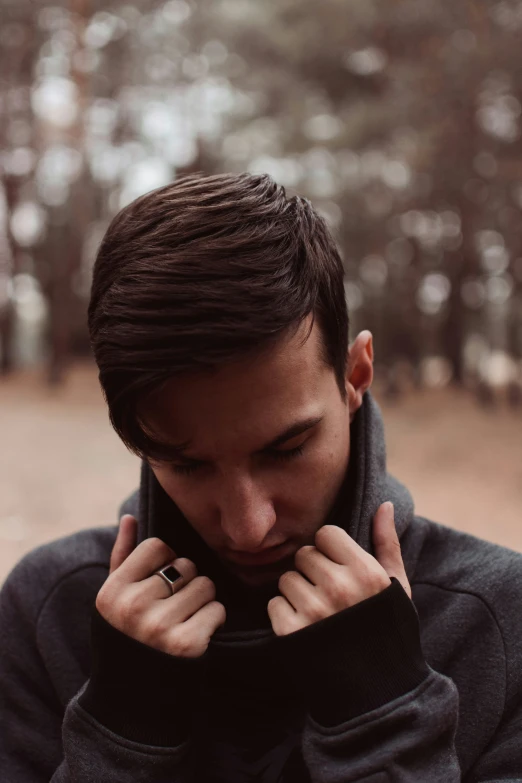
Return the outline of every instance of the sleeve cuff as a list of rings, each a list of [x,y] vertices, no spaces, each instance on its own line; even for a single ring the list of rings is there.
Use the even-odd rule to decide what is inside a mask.
[[[92,667],[91,676],[86,688],[79,700],[80,705],[104,726],[118,735],[139,743],[164,747],[175,747],[187,740],[191,729],[192,715],[189,705],[197,704],[205,663],[205,656],[198,658],[186,658],[176,657],[149,647],[131,638],[114,628],[94,608],[91,625],[91,645]]]
[[[321,726],[332,727],[371,711],[415,689],[430,674],[421,649],[418,615],[413,604],[397,579],[393,578],[391,585],[382,592],[332,616],[279,639],[288,657],[288,668],[307,701],[311,717]]]

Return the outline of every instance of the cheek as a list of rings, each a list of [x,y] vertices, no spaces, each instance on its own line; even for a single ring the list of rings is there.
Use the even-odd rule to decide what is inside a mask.
[[[276,507],[286,522],[289,518],[295,524],[301,525],[309,532],[312,527],[315,531],[323,522],[340,489],[346,475],[349,453],[349,444],[336,439],[316,449],[307,457],[303,456],[302,462],[298,459],[292,469],[283,477],[274,495],[276,499]]]
[[[350,449],[349,433],[343,432],[325,441],[317,451],[308,473],[301,485],[303,496],[314,510],[317,516],[324,520],[340,489],[345,479],[349,461]]]
[[[340,428],[339,432],[335,432],[331,437],[327,437],[316,447],[311,455],[307,471],[311,481],[315,481],[320,482],[321,486],[327,486],[331,483],[336,483],[340,475],[344,475],[347,467],[350,447],[349,440],[349,434]]]
[[[183,514],[196,530],[201,533],[199,521],[208,518],[208,500],[203,492],[192,486],[194,480],[180,479],[167,469],[155,467],[153,471],[159,483],[166,493],[177,506]]]

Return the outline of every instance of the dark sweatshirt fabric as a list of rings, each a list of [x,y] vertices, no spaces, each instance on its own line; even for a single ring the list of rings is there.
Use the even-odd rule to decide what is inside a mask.
[[[410,600],[396,579],[383,593],[286,637],[273,635],[265,605],[273,592],[248,589],[227,572],[161,488],[147,465],[143,464],[140,489],[121,506],[139,519],[139,539],[157,535],[216,582],[217,598],[227,606],[227,622],[213,637],[206,654],[198,659],[180,659],[149,648],[112,628],[94,609],[96,595],[107,576],[115,527],[86,530],[33,551],[15,567],[0,592],[0,781],[7,783],[248,783],[348,783],[457,783],[522,783],[522,555],[416,516],[409,492],[386,472],[383,426],[378,406],[368,392],[352,424],[350,469],[327,522],[339,525],[370,553],[372,519],[381,502],[391,500],[414,600]]]

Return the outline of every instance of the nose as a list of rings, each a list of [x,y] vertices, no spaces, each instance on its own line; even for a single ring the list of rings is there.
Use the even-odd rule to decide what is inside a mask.
[[[227,546],[231,549],[244,552],[254,552],[271,544],[264,544],[265,539],[275,523],[276,517],[274,506],[266,490],[250,476],[236,476],[223,479],[222,492],[220,506],[221,528],[227,539]]]

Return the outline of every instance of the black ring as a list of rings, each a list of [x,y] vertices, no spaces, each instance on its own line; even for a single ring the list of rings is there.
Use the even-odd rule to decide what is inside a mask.
[[[169,565],[162,569],[154,573],[159,576],[167,583],[171,590],[172,594],[174,593],[173,585],[177,583],[182,577],[179,571],[172,565]]]

